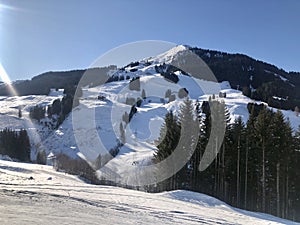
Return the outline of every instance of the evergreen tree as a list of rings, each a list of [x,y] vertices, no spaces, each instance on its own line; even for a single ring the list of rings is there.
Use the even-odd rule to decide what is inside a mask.
[[[177,118],[173,113],[172,111],[166,114],[165,120],[163,125],[160,131],[160,136],[156,143],[158,143],[157,148],[158,149],[154,154],[154,162],[158,163],[164,160],[173,153],[178,144],[180,136],[180,126],[178,123]],[[163,168],[157,167],[158,173],[162,173],[163,171],[162,170],[170,169],[174,171],[173,173],[174,175],[166,180],[160,183],[159,185],[161,190],[169,190],[176,189],[176,183],[177,185],[176,178],[176,173],[174,170],[175,162],[171,163],[169,163],[168,168]]]
[[[60,115],[62,108],[61,102],[60,99],[55,99],[52,104],[51,110],[51,114],[53,114]]]
[[[0,131],[0,154],[7,155],[13,159],[17,159],[21,161],[28,162],[30,161],[30,145],[29,138],[27,134],[26,130],[15,131],[5,128],[4,130]]]
[[[195,111],[193,103],[189,98],[186,98],[180,108],[179,121],[181,129],[180,142],[179,140],[180,145],[178,146],[181,150],[183,154],[180,154],[180,160],[187,162],[185,166],[178,172],[178,186],[187,189],[191,188],[192,171],[195,169],[197,170],[199,168],[193,168],[194,163],[191,158],[193,154],[197,144],[199,136],[199,128],[197,120],[195,116]]]
[[[259,195],[261,198],[261,204],[260,208],[264,213],[266,210],[266,200],[267,202],[266,196],[268,187],[267,179],[268,181],[269,162],[267,159],[267,153],[270,147],[271,141],[270,137],[270,133],[271,113],[265,107],[259,114],[256,121],[255,126],[255,130],[254,130],[259,141],[259,146],[260,151],[258,155],[259,159],[259,162],[257,170],[259,171],[260,179],[260,186]]]
[[[142,99],[146,99],[146,93],[144,89],[143,88],[142,93],[141,95]]]
[[[122,144],[123,142],[123,145],[126,141],[125,134],[125,132],[122,121],[120,124],[119,131],[120,129],[120,140]]]
[[[245,179],[245,175],[243,172],[245,169],[245,151],[243,151],[245,148],[245,126],[243,122],[241,117],[238,117],[232,125],[229,130],[227,136],[226,147],[227,145],[225,158],[226,162],[225,164],[226,174],[226,185],[230,188],[230,192],[225,194],[227,197],[229,202],[235,206],[240,207],[243,200],[242,193],[245,191],[241,188],[244,186]]]
[[[40,150],[42,151],[38,151],[37,156],[36,163],[39,164],[46,165],[47,161],[47,158],[45,150]]]
[[[22,118],[22,111],[20,107],[18,107],[18,117],[21,118]]]

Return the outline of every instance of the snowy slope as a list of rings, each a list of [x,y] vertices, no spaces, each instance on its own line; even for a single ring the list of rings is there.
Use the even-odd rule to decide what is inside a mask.
[[[28,133],[31,142],[32,150],[31,158],[35,160],[37,149],[40,145],[42,140],[46,138],[52,131],[48,128],[34,121],[29,118],[29,111],[31,107],[38,105],[42,106],[46,106],[52,103],[56,99],[61,99],[63,96],[62,90],[57,91],[53,90],[49,93],[49,96],[43,95],[16,96],[10,97],[4,96],[0,96],[0,130],[7,128],[16,130],[21,129],[26,129]],[[21,109],[22,115],[21,119],[18,116],[19,107]]]
[[[0,212],[1,224],[66,224],[185,224],[293,224],[298,224],[292,222],[264,214],[250,212],[233,208],[222,202],[216,199],[202,194],[191,192],[181,190],[156,194],[152,194],[135,191],[114,187],[89,185],[80,180],[76,177],[62,173],[56,172],[49,166],[18,163],[0,160]]]
[[[179,78],[179,82],[176,84],[168,81],[155,71],[155,66],[165,63],[171,63],[182,55],[188,54],[188,48],[184,46],[178,46],[168,51],[155,57],[142,60],[137,64],[128,66],[120,70],[114,72],[113,76],[126,77],[140,77],[140,91],[129,90],[129,80],[113,82],[91,88],[83,88],[83,94],[80,103],[57,130],[51,133],[48,129],[28,119],[28,109],[37,104],[47,105],[58,97],[62,97],[62,90],[56,91],[52,90],[49,96],[0,97],[0,129],[7,127],[16,129],[27,128],[29,132],[33,149],[31,158],[35,159],[36,150],[45,149],[48,153],[63,153],[73,157],[83,157],[92,163],[99,154],[103,157],[103,164],[107,163],[106,169],[100,172],[101,176],[107,177],[107,172],[114,171],[115,175],[126,176],[126,180],[119,180],[113,176],[114,181],[126,183],[135,178],[127,174],[138,165],[150,165],[153,152],[156,148],[154,142],[158,137],[165,114],[171,110],[178,113],[182,100],[177,97],[175,101],[168,103],[168,98],[165,98],[166,89],[170,89],[176,97],[180,88],[186,88],[189,92],[189,96],[194,102],[197,98],[201,101],[207,100],[210,95],[215,94],[217,97],[220,91],[225,92],[228,96],[223,99],[230,112],[232,122],[240,115],[245,123],[249,116],[247,104],[254,101],[242,95],[240,91],[231,89],[229,82],[217,83],[197,79],[184,75],[179,71],[175,72]],[[119,127],[122,122],[122,116],[125,112],[129,113],[131,105],[125,104],[127,98],[141,98],[142,89],[146,92],[146,98],[126,128],[126,144],[120,150],[119,154],[108,163],[110,150],[116,148],[120,134]],[[289,119],[294,130],[300,125],[300,118],[291,111],[283,111],[285,117]],[[19,105],[23,110],[23,118],[17,118]],[[105,100],[98,100],[98,96],[104,96]]]
[[[136,176],[134,172],[137,167],[151,164],[153,153],[156,149],[154,142],[158,138],[163,119],[168,110],[172,110],[177,113],[182,102],[180,99],[170,103],[165,98],[163,103],[161,100],[167,88],[176,93],[180,87],[187,87],[190,93],[190,97],[194,100],[198,98],[201,101],[207,100],[210,94],[218,94],[219,90],[226,93],[227,97],[223,99],[231,115],[232,122],[240,115],[244,122],[248,120],[249,114],[247,108],[247,104],[254,101],[247,97],[243,96],[241,92],[233,89],[225,82],[221,84],[200,80],[193,80],[189,77],[183,75],[179,75],[180,80],[178,84],[170,83],[157,74],[144,76],[140,78],[141,84],[141,90],[144,89],[148,97],[144,101],[126,128],[126,144],[120,150],[119,154],[105,165],[99,172],[100,177],[125,184],[135,183]],[[59,129],[44,142],[42,146],[49,151],[56,152],[63,152],[74,157],[77,155],[87,158],[91,162],[100,154],[105,158],[109,150],[116,146],[119,135],[119,125],[122,121],[122,116],[125,111],[129,112],[131,106],[125,104],[126,97],[136,98],[141,96],[141,92],[135,91],[129,91],[127,81],[109,83],[98,87],[83,89],[84,94],[79,107],[74,110],[73,115],[68,117]],[[292,111],[283,111],[284,115],[290,120],[294,130],[300,125],[300,118],[295,115]],[[107,100],[103,101],[97,100],[98,95],[105,96]],[[196,85],[197,83],[202,87],[211,87],[205,92]],[[74,138],[74,129],[76,133],[79,138]]]

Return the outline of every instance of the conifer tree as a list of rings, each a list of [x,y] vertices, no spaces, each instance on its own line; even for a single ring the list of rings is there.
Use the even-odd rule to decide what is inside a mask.
[[[173,153],[173,152],[177,146],[180,136],[180,127],[178,123],[177,118],[173,113],[172,111],[166,114],[165,120],[163,125],[160,131],[160,136],[158,140],[157,141],[158,145],[157,146],[158,150],[154,152],[154,163],[158,163],[164,160]],[[168,179],[164,181],[160,184],[162,190],[169,190],[176,189],[177,187],[176,176],[176,172],[174,171],[173,176]],[[161,173],[163,169],[164,170],[166,169],[170,170],[174,170],[175,163],[176,162],[174,162],[167,165],[171,168],[162,168],[158,167],[156,172]]]
[[[143,88],[142,93],[141,95],[142,99],[146,99],[146,93],[144,89]]]
[[[192,156],[197,144],[199,136],[199,128],[197,120],[195,116],[195,111],[193,103],[189,98],[186,98],[180,108],[179,118],[179,122],[181,129],[180,139],[179,144],[181,145],[177,146],[181,149],[182,153],[180,156],[180,160],[187,162],[183,168],[179,171],[177,176],[180,187],[181,186],[184,188],[190,189],[191,186],[192,172],[193,169],[199,169],[197,168],[193,168]]]

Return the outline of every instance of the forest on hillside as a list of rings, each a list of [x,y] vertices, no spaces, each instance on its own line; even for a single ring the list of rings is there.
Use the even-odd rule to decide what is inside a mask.
[[[185,100],[178,116],[171,112],[167,113],[161,132],[161,138],[158,142],[158,149],[154,155],[154,162],[159,163],[172,154],[180,139],[180,135],[184,135],[182,150],[186,150],[187,162],[184,167],[168,179],[148,188],[151,191],[162,191],[180,189],[190,190],[207,194],[218,198],[233,206],[244,209],[268,213],[291,220],[300,221],[300,183],[299,179],[300,171],[299,167],[300,157],[300,130],[294,133],[289,123],[284,117],[281,111],[274,112],[265,107],[257,107],[250,105],[250,116],[248,121],[245,125],[239,117],[233,124],[229,124],[229,114],[224,103],[216,98],[212,97],[201,105],[199,102],[194,103],[190,100]],[[221,146],[214,161],[203,172],[198,170],[205,151],[214,152],[217,145]],[[225,128],[225,136],[223,141],[213,137],[213,145],[207,146],[211,130],[212,120],[218,121],[218,129]],[[158,168],[157,172],[161,173],[168,168]],[[196,138],[193,129],[198,130]]]

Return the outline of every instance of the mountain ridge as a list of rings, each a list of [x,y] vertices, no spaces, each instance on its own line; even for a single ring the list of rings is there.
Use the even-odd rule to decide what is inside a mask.
[[[151,57],[137,61],[139,63],[149,63],[170,64],[173,59],[183,55],[183,51],[190,51],[202,59],[213,73],[218,82],[229,81],[232,88],[240,90],[247,96],[255,100],[267,102],[270,106],[282,109],[293,109],[297,106],[300,106],[300,88],[300,73],[298,72],[288,72],[273,65],[253,58],[241,53],[228,53],[220,51],[205,49],[183,45],[179,45],[157,56]],[[19,95],[48,94],[51,88],[63,88],[67,86],[77,85],[83,75],[89,73],[89,76],[85,75],[86,84],[91,83],[100,76],[104,77],[102,83],[109,79],[108,70],[117,70],[116,66],[109,66],[102,68],[93,68],[85,70],[55,71],[48,72],[35,76],[30,80],[21,81],[17,83],[11,84]],[[4,96],[11,95],[9,88],[5,85],[0,85],[0,95]],[[124,69],[135,64],[131,63],[120,69]],[[135,68],[131,67],[131,72],[135,72]]]

